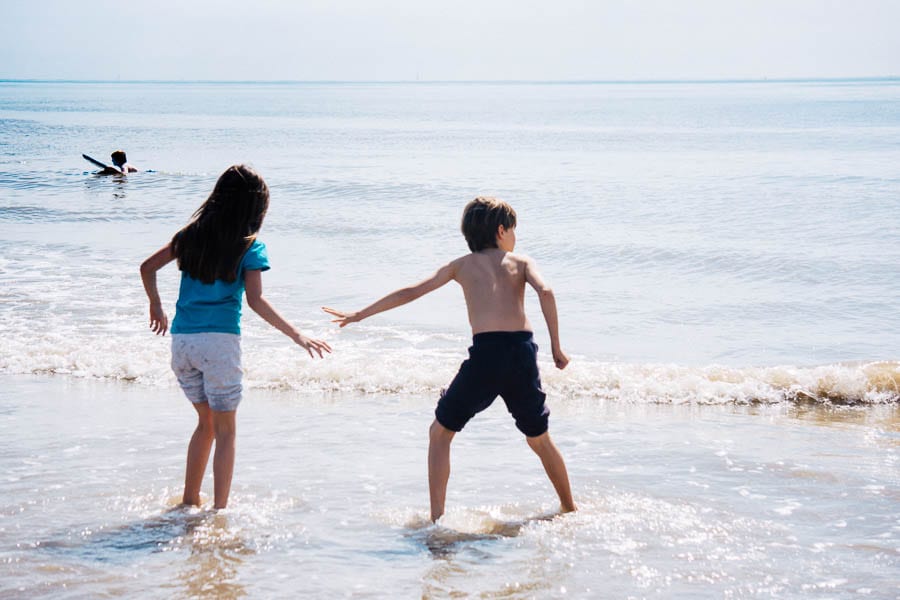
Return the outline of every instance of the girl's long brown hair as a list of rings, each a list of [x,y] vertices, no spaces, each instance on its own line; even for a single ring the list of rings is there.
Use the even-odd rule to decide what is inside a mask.
[[[174,235],[171,244],[179,269],[186,272],[192,277],[206,283],[212,283],[218,279],[233,283],[236,279],[238,267],[243,256],[255,239],[264,219],[269,204],[269,190],[263,179],[250,167],[243,165],[232,165],[219,177],[211,194],[193,215],[191,222]]]

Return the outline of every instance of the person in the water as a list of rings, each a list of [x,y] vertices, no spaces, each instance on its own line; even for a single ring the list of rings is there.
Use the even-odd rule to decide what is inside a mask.
[[[126,153],[122,150],[117,150],[111,153],[111,158],[114,166],[109,166],[99,172],[99,174],[105,175],[116,174],[126,174],[136,172],[139,170],[129,163],[127,161]]]

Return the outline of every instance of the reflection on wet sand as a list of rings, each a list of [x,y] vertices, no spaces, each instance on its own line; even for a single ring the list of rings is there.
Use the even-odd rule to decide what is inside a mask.
[[[254,553],[243,542],[237,530],[229,528],[226,516],[219,514],[214,516],[195,531],[189,544],[190,555],[178,575],[185,597],[204,598],[231,599],[245,597],[247,592],[244,586],[240,583],[239,570],[243,563],[243,556]]]
[[[470,543],[517,537],[524,527],[532,523],[551,521],[562,513],[557,512],[545,513],[521,519],[502,519],[488,511],[467,511],[463,519],[453,519],[453,524],[458,524],[469,531],[456,529],[443,525],[449,518],[445,517],[437,524],[425,523],[412,525],[413,530],[405,536],[425,546],[436,559],[451,557],[462,547]]]
[[[900,405],[895,404],[873,405],[868,405],[864,407],[854,407],[831,405],[794,404],[781,404],[777,405],[752,405],[745,407],[731,407],[731,411],[756,416],[783,418],[825,427],[833,427],[860,426],[873,427],[892,432],[900,432]]]
[[[81,532],[81,539],[76,542],[65,540],[50,540],[38,542],[36,546],[46,551],[65,555],[74,558],[105,563],[114,562],[129,562],[143,555],[165,552],[189,552],[178,575],[178,583],[186,597],[231,599],[246,596],[246,590],[239,580],[238,572],[243,562],[243,556],[255,554],[244,541],[239,529],[229,525],[227,514],[179,505],[155,516],[106,530]]]
[[[255,554],[246,544],[239,528],[230,525],[228,515],[221,512],[206,512],[205,516],[191,532],[190,535],[179,541],[179,546],[190,553],[178,575],[178,580],[183,588],[184,596],[192,598],[205,598],[230,599],[247,596],[247,591],[240,581],[239,570],[244,561],[242,557]]]
[[[77,540],[71,540],[71,535],[66,535],[64,539],[53,539],[36,542],[36,547],[44,550],[68,555],[76,558],[107,562],[120,561],[136,553],[159,552],[170,550],[179,540],[190,538],[194,530],[201,525],[206,517],[206,513],[179,506],[166,511],[162,514],[108,529],[101,528],[95,531],[88,529],[81,531]]]
[[[545,556],[521,556],[521,562],[532,565],[524,569],[531,574],[526,581],[508,579],[509,546],[529,526],[553,521],[561,514],[557,512],[516,519],[502,518],[492,511],[466,511],[465,515],[453,515],[452,523],[469,530],[459,530],[440,524],[427,524],[408,533],[407,537],[426,547],[434,560],[423,576],[422,598],[434,598],[452,596],[465,597],[476,592],[469,587],[475,570],[481,570],[484,565],[496,561],[496,582],[486,589],[483,571],[479,576],[480,583],[477,591],[478,597],[501,598],[528,597],[551,588],[554,582],[564,579],[561,573],[554,576],[547,573],[546,568],[566,570],[564,566],[547,560],[551,555],[550,550],[540,543],[538,547]]]

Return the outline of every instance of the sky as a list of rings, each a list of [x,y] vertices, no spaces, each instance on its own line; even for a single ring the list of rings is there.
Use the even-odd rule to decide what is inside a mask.
[[[0,0],[0,79],[149,80],[615,80],[827,78],[900,76],[900,0],[293,0],[166,0],[148,1]]]

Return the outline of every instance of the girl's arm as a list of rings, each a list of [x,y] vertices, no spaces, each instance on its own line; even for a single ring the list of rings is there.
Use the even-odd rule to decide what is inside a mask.
[[[150,308],[149,312],[150,318],[149,324],[152,331],[158,335],[165,335],[168,328],[168,320],[162,305],[157,286],[156,272],[176,258],[171,250],[171,244],[167,244],[144,261],[139,268],[144,288],[150,302]]]
[[[323,357],[323,351],[331,353],[331,347],[323,340],[312,339],[305,336],[283,317],[276,310],[263,295],[261,270],[247,270],[244,275],[245,287],[248,305],[261,317],[268,323],[286,335],[299,345],[308,351],[311,357],[315,358],[313,351],[317,352],[319,357]]]
[[[328,307],[321,307],[325,312],[338,318],[331,320],[343,327],[351,323],[357,322],[374,315],[406,304],[444,285],[453,279],[456,271],[455,262],[451,262],[441,268],[430,277],[417,284],[399,289],[383,297],[360,311],[353,313],[347,313]]]

